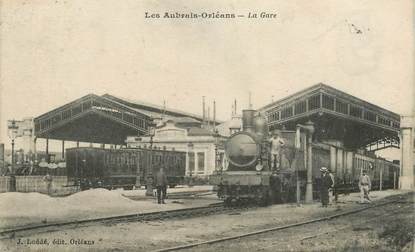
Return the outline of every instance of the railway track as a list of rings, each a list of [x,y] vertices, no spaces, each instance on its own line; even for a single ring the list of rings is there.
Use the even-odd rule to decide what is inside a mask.
[[[219,243],[238,239],[262,234],[274,231],[283,230],[306,225],[320,222],[327,221],[345,216],[354,214],[362,212],[371,209],[395,203],[403,202],[402,201],[403,196],[399,196],[398,199],[390,200],[386,202],[378,203],[376,204],[374,203],[370,205],[356,209],[345,211],[337,214],[333,214],[328,216],[317,218],[295,223],[273,227],[271,228],[263,229],[237,235],[220,238],[193,243],[160,249],[154,250],[154,252],[162,252],[177,251],[187,249],[195,248],[204,245],[210,245]]]
[[[110,225],[114,225],[118,223],[135,222],[143,222],[161,220],[167,219],[188,218],[218,214],[238,212],[254,208],[253,206],[233,207],[234,208],[225,207],[223,203],[215,203],[207,206],[187,208],[172,210],[134,214],[90,219],[76,221],[72,221],[53,223],[47,223],[38,225],[34,225],[2,230],[0,230],[0,239],[5,239],[28,235],[34,232],[39,233],[51,232],[66,229],[70,229],[99,224]]]

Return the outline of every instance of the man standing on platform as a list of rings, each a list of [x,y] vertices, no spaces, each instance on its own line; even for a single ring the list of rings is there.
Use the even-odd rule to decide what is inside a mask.
[[[157,192],[158,204],[165,204],[165,203],[164,199],[166,198],[167,188],[168,180],[167,182],[167,177],[165,173],[163,168],[160,168],[156,175],[156,186]]]
[[[337,194],[336,196],[337,192],[335,190],[336,185],[335,184],[335,177],[331,170],[332,169],[328,169],[328,173],[332,180],[332,184],[333,183],[331,188],[329,189],[329,193],[331,193],[331,198],[329,195],[330,202],[334,202],[337,201]]]
[[[371,188],[371,183],[370,178],[367,174],[365,170],[364,171],[363,169],[362,174],[359,179],[359,186],[361,194],[360,195],[360,203],[365,203],[365,199],[367,199],[369,201],[371,201],[369,197],[369,192]]]
[[[52,180],[53,180],[49,173],[48,173],[43,177],[45,178],[43,178],[46,184],[47,188],[48,195],[51,195],[52,191]]]
[[[328,169],[326,167],[322,167],[320,170],[322,174],[321,175],[321,182],[320,186],[321,198],[322,205],[323,207],[327,207],[329,202],[329,190],[333,185],[333,181],[331,177],[328,173]]]
[[[269,139],[271,152],[271,166],[274,170],[275,169],[280,167],[280,154],[282,146],[286,145],[285,144],[285,141],[280,137],[278,132],[276,131],[275,131],[272,138]]]

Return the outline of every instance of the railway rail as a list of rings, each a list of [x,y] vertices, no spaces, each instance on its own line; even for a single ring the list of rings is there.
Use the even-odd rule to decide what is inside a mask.
[[[320,222],[327,221],[345,216],[354,214],[358,213],[374,208],[380,207],[391,204],[396,203],[402,202],[403,196],[399,196],[398,199],[390,200],[386,202],[378,203],[374,203],[370,205],[356,209],[345,211],[340,213],[318,218],[308,220],[300,222],[263,229],[237,235],[220,238],[193,243],[187,244],[171,247],[154,250],[154,252],[164,252],[177,251],[187,249],[195,248],[204,245],[209,245],[238,239],[262,234],[270,232],[292,228]]]
[[[369,230],[372,228],[368,228],[368,224],[383,220],[391,216],[397,215],[409,209],[413,208],[413,202],[410,202],[411,204],[401,207],[397,209],[387,209],[386,212],[384,208],[382,213],[377,213],[373,214],[371,211],[370,218],[367,213],[363,216],[354,215],[359,220],[355,222],[352,221],[352,224],[337,223],[331,223],[330,228],[323,228],[323,232],[316,232],[317,228],[309,225],[305,235],[295,236],[290,237],[289,239],[285,239],[284,242],[299,242],[301,243],[305,241],[315,239],[322,236],[328,235],[332,235],[336,233],[343,232],[347,232],[347,230]],[[281,242],[274,242],[273,244],[266,246],[262,246],[258,248],[261,250],[269,250],[270,248],[274,248],[278,246],[281,246]],[[410,203],[406,202],[398,201],[397,203]],[[341,222],[341,219],[337,219],[337,220]],[[364,211],[359,213],[365,213]],[[390,204],[387,206],[390,207]]]
[[[84,226],[100,224],[110,225],[114,225],[118,223],[131,222],[141,222],[161,220],[167,219],[188,218],[217,214],[238,212],[254,208],[256,206],[247,206],[228,208],[230,207],[225,207],[223,203],[215,203],[207,206],[187,208],[178,209],[172,210],[162,211],[124,215],[82,220],[42,224],[36,225],[26,226],[10,229],[0,230],[0,239],[15,238],[13,237],[28,235],[32,232],[40,233],[51,232],[66,229],[76,228]]]

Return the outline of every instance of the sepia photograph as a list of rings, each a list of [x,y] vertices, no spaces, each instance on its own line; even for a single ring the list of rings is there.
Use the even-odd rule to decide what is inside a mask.
[[[157,0],[0,0],[0,251],[213,251],[295,251],[398,251],[415,252],[415,66],[414,3],[410,0],[321,0],[267,1],[229,0],[225,1]]]

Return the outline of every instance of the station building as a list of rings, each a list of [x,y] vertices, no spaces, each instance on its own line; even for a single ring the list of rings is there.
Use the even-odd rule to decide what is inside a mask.
[[[218,167],[220,162],[222,162],[224,153],[223,146],[226,137],[220,135],[211,128],[205,127],[200,123],[190,118],[176,118],[160,122],[155,131],[154,137],[145,136],[141,137],[137,136],[128,136],[126,140],[127,147],[132,148],[148,148],[151,144],[156,148],[163,148],[186,152],[187,157],[186,164],[186,175],[205,177],[212,174]]]

